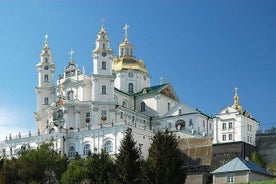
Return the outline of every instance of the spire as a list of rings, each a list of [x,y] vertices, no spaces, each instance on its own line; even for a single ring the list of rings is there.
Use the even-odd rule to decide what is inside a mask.
[[[234,102],[232,106],[232,107],[237,110],[241,113],[242,113],[242,108],[239,104],[239,102],[238,89],[236,86],[235,89]]]
[[[124,42],[128,42],[128,34],[129,24],[128,26],[127,22],[123,28],[125,31],[125,37]]]
[[[104,25],[105,19],[103,17],[102,19],[101,32],[104,32],[105,30],[105,26]]]
[[[70,55],[70,63],[74,63],[74,61],[73,57],[74,51],[71,49],[69,53]]]
[[[48,35],[46,33],[45,38],[45,42],[43,43],[45,43],[43,48],[46,49],[48,49]]]

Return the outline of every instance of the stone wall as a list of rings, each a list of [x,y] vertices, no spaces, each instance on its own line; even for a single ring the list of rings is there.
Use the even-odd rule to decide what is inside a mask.
[[[272,134],[257,134],[256,139],[256,144],[257,150],[261,157],[264,163],[267,164],[272,162],[276,162],[276,133]]]

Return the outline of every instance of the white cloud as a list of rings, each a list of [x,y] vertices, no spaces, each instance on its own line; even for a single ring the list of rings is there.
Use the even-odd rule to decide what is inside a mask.
[[[6,140],[5,139],[7,135],[8,138],[10,133],[12,137],[14,137],[19,134],[19,132],[23,135],[27,135],[30,129],[33,132],[35,128],[35,125],[31,110],[25,109],[27,108],[12,106],[8,106],[10,107],[0,107],[0,141]]]

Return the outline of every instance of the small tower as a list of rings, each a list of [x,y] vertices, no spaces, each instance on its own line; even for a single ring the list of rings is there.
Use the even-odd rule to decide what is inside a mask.
[[[136,93],[140,91],[144,88],[150,86],[150,77],[148,73],[148,71],[145,65],[143,60],[137,60],[134,56],[134,46],[129,42],[128,37],[128,32],[129,26],[127,23],[123,28],[125,31],[124,40],[119,46],[119,57],[117,57],[113,62],[112,68],[116,75],[115,83],[115,87],[124,92],[131,94]]]
[[[36,121],[37,127],[41,133],[42,132],[43,132],[46,127],[48,119],[46,110],[49,106],[49,105],[55,101],[55,90],[54,83],[55,65],[52,61],[52,55],[51,50],[48,45],[48,35],[45,35],[45,40],[40,57],[40,62],[36,65],[38,73],[38,86],[36,87],[37,101],[37,109],[34,115]]]
[[[105,27],[102,23],[101,29],[97,36],[96,43],[96,48],[92,52],[93,67],[92,82],[92,95],[93,111],[96,123],[100,124],[102,126],[106,125],[111,123],[115,116],[114,107],[115,109],[114,94],[114,83],[115,75],[113,75],[112,70],[113,52],[110,48],[110,42],[108,38],[108,35],[105,30]]]

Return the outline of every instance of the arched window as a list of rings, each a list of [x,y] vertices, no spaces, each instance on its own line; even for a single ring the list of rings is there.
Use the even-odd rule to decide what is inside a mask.
[[[103,48],[104,49],[105,49],[105,45],[104,42],[102,46]]]
[[[102,87],[102,94],[106,94],[106,86],[104,84]]]
[[[102,64],[102,70],[106,70],[107,69],[106,66],[106,61],[103,61]]]
[[[118,104],[118,97],[116,96],[114,96],[114,100],[115,104]]]
[[[145,111],[145,106],[146,108],[145,102],[142,102],[141,105],[141,111]]]
[[[122,105],[124,107],[128,107],[128,103],[127,100],[123,100]]]
[[[133,83],[129,83],[128,86],[128,91],[129,93],[133,93]]]
[[[113,151],[113,145],[112,141],[108,140],[110,141],[106,141],[104,145],[104,151],[108,153]]]
[[[68,157],[74,157],[75,155],[75,151],[76,153],[75,148],[74,146],[70,146],[68,150]]]
[[[49,100],[48,97],[44,97],[44,105],[48,105],[49,104]]]
[[[71,90],[69,92],[68,90],[67,97],[68,100],[73,100],[74,98],[74,92],[75,91]]]
[[[124,53],[124,48],[121,48],[120,52],[120,56],[123,56],[124,55],[123,51]]]
[[[45,74],[44,77],[44,82],[48,82],[48,74]]]
[[[49,132],[50,134],[54,134],[55,133],[55,129],[53,128],[51,128]]]
[[[90,144],[85,144],[83,148],[83,155],[88,155],[88,154],[90,151],[91,153]]]

